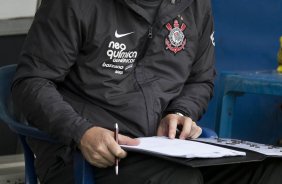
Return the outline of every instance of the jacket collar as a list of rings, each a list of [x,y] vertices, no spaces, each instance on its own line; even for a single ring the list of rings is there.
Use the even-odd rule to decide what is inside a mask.
[[[193,0],[163,0],[163,1],[159,10],[158,14],[156,18],[157,21],[156,22],[157,26],[161,26],[165,24],[167,22],[176,17],[192,4]],[[154,23],[154,19],[151,17],[149,15],[145,10],[141,8],[134,2],[136,0],[117,0],[131,8],[134,11],[145,19],[148,23],[152,25]]]
[[[167,2],[162,4],[157,17],[157,24],[158,26],[162,26],[168,22],[172,19],[176,17],[180,14],[192,4],[193,0],[165,0],[163,1]]]

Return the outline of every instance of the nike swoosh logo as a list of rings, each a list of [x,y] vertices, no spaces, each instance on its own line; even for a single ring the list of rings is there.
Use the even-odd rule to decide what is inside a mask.
[[[134,33],[135,32],[131,32],[123,34],[118,34],[117,29],[115,32],[115,36],[116,38],[120,38]]]

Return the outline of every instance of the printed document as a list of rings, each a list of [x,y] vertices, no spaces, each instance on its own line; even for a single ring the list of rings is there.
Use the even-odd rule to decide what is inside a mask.
[[[236,139],[224,138],[199,138],[195,140],[206,143],[209,143],[226,146],[237,148],[240,148],[256,152],[269,156],[273,156],[282,157],[282,147],[273,146],[273,145],[262,144],[254,142],[241,140]]]
[[[143,137],[139,138],[140,144],[136,146],[132,146],[122,145],[120,146],[128,150],[136,151],[141,152],[147,152],[157,154],[174,157],[189,158],[215,158],[235,156],[246,156],[247,153],[212,145],[188,140],[170,139],[166,137]]]

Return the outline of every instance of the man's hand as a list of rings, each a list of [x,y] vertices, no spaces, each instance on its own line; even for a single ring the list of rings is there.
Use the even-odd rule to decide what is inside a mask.
[[[181,126],[182,128],[179,138],[181,139],[192,138],[192,139],[196,138],[200,136],[202,132],[202,130],[192,119],[188,117],[175,114],[168,114],[162,119],[158,128],[157,133],[158,136],[167,136],[172,139],[174,139],[176,135],[177,126]]]
[[[117,143],[114,138],[114,132],[111,131],[100,127],[93,127],[89,129],[88,129],[82,137],[79,145],[80,149],[86,160],[96,167],[105,168],[109,166],[112,166],[115,162],[115,158],[125,158],[127,154]],[[118,134],[118,140],[120,144],[131,145],[138,145],[139,143],[138,139],[133,139],[129,137]]]

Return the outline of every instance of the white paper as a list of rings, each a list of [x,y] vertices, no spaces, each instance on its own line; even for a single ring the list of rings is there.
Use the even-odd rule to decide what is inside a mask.
[[[140,140],[140,144],[136,146],[133,146],[121,145],[121,147],[126,148],[128,148],[132,150],[143,151],[154,153],[167,156],[187,158],[217,158],[229,156],[245,156],[246,154],[245,152],[241,152],[234,150],[229,149],[198,142],[186,140],[174,139],[170,139],[166,137],[145,137],[141,138],[137,138]]]
[[[222,138],[200,138],[196,140],[203,142],[210,143],[227,146],[238,148],[240,148],[257,152],[265,155],[272,156],[277,156],[281,157],[282,155],[282,147],[276,147],[272,145],[269,145],[263,144],[247,141],[240,140],[236,139]]]
[[[0,19],[9,19],[27,17],[33,17],[36,11],[37,1],[38,0],[0,0]]]

